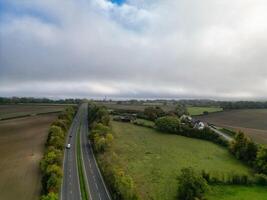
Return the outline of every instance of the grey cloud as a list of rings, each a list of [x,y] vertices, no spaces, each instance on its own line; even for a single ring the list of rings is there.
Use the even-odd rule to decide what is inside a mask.
[[[56,22],[46,21],[35,16],[27,16],[19,17],[10,15],[0,23],[0,95],[25,95],[69,97],[74,96],[88,97],[92,96],[133,97],[139,98],[144,97],[162,97],[171,98],[175,97],[198,98],[256,99],[267,97],[267,59],[265,55],[267,48],[267,26],[265,22],[267,3],[260,0],[251,2],[242,0],[232,1],[228,0],[221,2],[209,0],[201,1],[151,1],[129,0],[127,5],[121,7],[113,5],[105,0],[82,1],[71,1],[66,5],[59,1],[29,1],[23,5],[18,1],[14,4],[25,9],[29,7],[45,11],[47,15],[52,15]],[[40,85],[39,90],[34,86]]]

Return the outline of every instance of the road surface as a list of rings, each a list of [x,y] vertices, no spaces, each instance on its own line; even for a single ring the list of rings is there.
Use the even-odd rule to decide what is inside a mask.
[[[89,191],[90,195],[90,199],[95,200],[111,200],[110,196],[104,182],[96,162],[92,149],[91,145],[88,139],[88,105],[84,103],[81,107],[84,111],[82,114],[81,132],[80,137],[81,135],[81,143],[82,153],[84,164],[85,171],[86,181],[88,181]]]
[[[60,198],[62,200],[81,200],[81,196],[80,189],[78,174],[77,168],[76,153],[76,147],[77,133],[79,128],[82,110],[80,107],[74,119],[70,128],[67,136],[66,143],[72,144],[70,149],[65,149],[63,164],[63,179]]]
[[[65,150],[65,153],[63,169],[63,182],[61,190],[61,200],[81,200],[80,185],[79,186],[78,168],[76,158],[76,140],[80,139],[81,147],[83,165],[82,165],[86,183],[87,190],[89,195],[88,199],[93,200],[111,200],[110,196],[104,182],[96,162],[92,149],[91,145],[88,139],[88,104],[84,103],[80,107],[69,131],[69,135],[72,135],[72,137],[68,137],[69,143],[71,144],[71,148]],[[78,132],[80,126],[80,138],[76,137]]]
[[[230,142],[233,141],[233,138],[224,133],[223,132],[218,130],[219,129],[216,129],[211,126],[209,126],[209,128],[219,135],[221,136],[226,140]]]

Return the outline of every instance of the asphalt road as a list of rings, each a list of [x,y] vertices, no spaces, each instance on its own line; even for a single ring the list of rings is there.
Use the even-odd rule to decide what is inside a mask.
[[[78,174],[77,168],[76,151],[76,145],[77,135],[80,124],[82,110],[80,107],[75,117],[69,130],[66,143],[72,144],[70,149],[65,149],[63,165],[63,179],[60,198],[62,200],[80,200],[81,198],[80,188]]]
[[[90,199],[93,200],[111,200],[110,196],[104,182],[96,162],[92,149],[91,145],[88,139],[88,105],[84,104],[80,107],[85,111],[82,113],[81,128],[81,135],[80,133],[81,141],[82,155],[84,163],[85,173],[88,189],[89,187]]]
[[[71,148],[65,150],[65,153],[63,169],[63,181],[61,191],[61,200],[81,200],[80,186],[79,183],[78,170],[76,156],[76,140],[79,139],[81,140],[81,149],[82,153],[83,169],[85,177],[86,185],[89,195],[89,200],[111,200],[110,196],[104,182],[96,162],[91,145],[88,139],[88,104],[84,103],[80,107],[69,131],[69,135],[72,135],[72,137],[68,137],[68,141],[71,145]],[[80,125],[80,138],[76,137],[79,129]]]
[[[229,136],[221,131],[219,131],[219,130],[214,128],[210,126],[209,127],[209,128],[222,137],[226,140],[230,142],[233,141],[233,138]]]

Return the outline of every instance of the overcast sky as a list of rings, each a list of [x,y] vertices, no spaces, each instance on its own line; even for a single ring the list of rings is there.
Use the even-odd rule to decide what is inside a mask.
[[[202,98],[225,99],[267,99],[267,0],[133,0],[129,0],[119,3],[102,0],[0,0],[0,96],[30,96],[59,98],[74,97],[143,98]]]

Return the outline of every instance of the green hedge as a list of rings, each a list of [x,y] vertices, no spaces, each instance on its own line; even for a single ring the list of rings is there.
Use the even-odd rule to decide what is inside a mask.
[[[208,128],[205,128],[202,130],[195,129],[190,127],[186,125],[181,125],[179,118],[174,116],[166,116],[164,117],[158,118],[155,122],[156,128],[159,130],[164,132],[176,134],[188,137],[196,138],[201,139],[208,140],[221,145],[223,146],[227,146],[228,144],[228,142],[226,141],[213,131]]]
[[[101,106],[98,106],[94,104],[89,104],[88,109],[88,114],[89,126],[91,130],[91,134],[89,136],[90,140],[92,141],[93,147],[95,153],[100,154],[105,153],[110,146],[112,145],[113,137],[111,129],[109,125],[110,116],[106,108]],[[122,169],[114,166],[107,160],[102,160],[98,162],[104,178],[106,182],[113,199],[116,200],[137,200],[139,199],[135,189],[134,183],[131,177],[125,173]],[[115,152],[111,152],[111,158],[114,153]]]
[[[76,111],[75,107],[71,106],[66,108],[58,117],[58,118],[50,127],[45,147],[45,152],[41,161],[40,165],[42,176],[42,195],[41,200],[58,200],[58,195],[60,188],[63,174],[62,169],[62,162],[64,153],[65,141],[65,137],[71,124]]]

